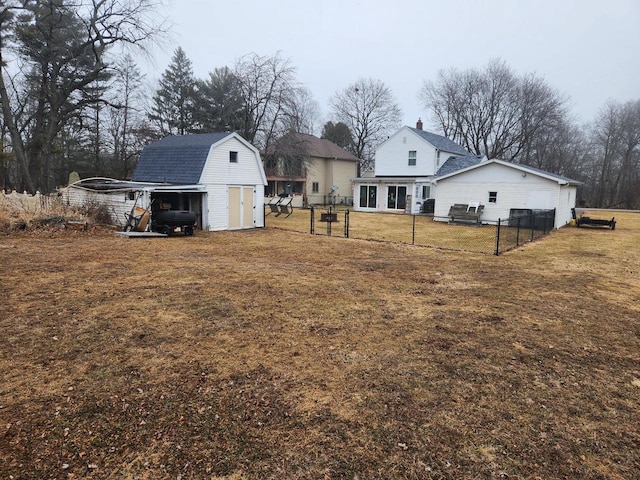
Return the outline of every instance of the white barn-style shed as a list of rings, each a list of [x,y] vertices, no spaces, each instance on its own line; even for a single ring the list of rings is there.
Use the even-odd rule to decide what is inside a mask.
[[[196,212],[197,224],[201,229],[213,231],[255,228],[264,226],[264,190],[267,183],[259,151],[236,133],[227,132],[176,136],[169,136],[147,145],[142,152],[131,181],[107,179],[87,179],[74,183],[63,190],[62,194],[67,204],[81,206],[87,202],[106,205],[117,223],[124,224],[126,215],[135,205],[149,210],[153,213],[159,209],[188,210]]]
[[[493,221],[509,219],[512,210],[543,210],[556,209],[554,228],[559,228],[569,223],[572,217],[571,209],[575,207],[577,187],[581,183],[571,179],[527,166],[496,159],[482,161],[475,165],[438,177],[434,181],[437,192],[435,204],[434,219],[447,220],[449,209],[454,204],[478,203],[484,206],[480,221]]]
[[[227,230],[264,227],[264,189],[267,183],[259,151],[252,145],[236,133],[225,132],[176,136],[169,136],[148,145],[144,148],[132,177],[133,182],[161,182],[175,186],[197,185],[201,190],[200,205],[189,205],[193,211],[201,210],[202,230]]]

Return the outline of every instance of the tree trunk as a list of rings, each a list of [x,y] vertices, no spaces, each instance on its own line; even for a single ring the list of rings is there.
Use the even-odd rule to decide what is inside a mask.
[[[6,126],[9,131],[12,141],[12,147],[23,174],[23,178],[27,188],[30,193],[35,193],[35,187],[30,172],[29,163],[29,159],[25,152],[24,146],[19,132],[16,126],[15,119],[11,110],[10,102],[3,76],[0,70],[0,101],[2,105],[2,112]],[[2,57],[0,53],[0,65],[2,62]]]

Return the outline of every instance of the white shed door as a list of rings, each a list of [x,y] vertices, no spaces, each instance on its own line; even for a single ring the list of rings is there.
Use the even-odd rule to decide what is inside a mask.
[[[228,229],[237,229],[241,228],[241,216],[242,212],[241,203],[241,187],[228,187],[228,208],[229,218]]]
[[[254,228],[254,187],[243,187],[228,187],[229,223],[229,229]]]
[[[254,191],[253,187],[243,187],[242,204],[243,216],[242,220],[242,224],[243,228],[254,228]]]
[[[551,191],[547,190],[533,190],[528,192],[527,204],[527,208],[534,209],[548,209],[552,208]]]

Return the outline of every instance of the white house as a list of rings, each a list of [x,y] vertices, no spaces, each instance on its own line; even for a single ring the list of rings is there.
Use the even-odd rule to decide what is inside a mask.
[[[581,183],[574,180],[530,167],[500,160],[492,159],[440,175],[434,181],[437,191],[437,197],[435,203],[434,219],[446,220],[451,205],[477,203],[484,205],[480,221],[496,221],[500,219],[507,220],[514,211],[556,210],[554,228],[559,228],[569,223],[572,217],[571,210],[575,206],[577,186]]]
[[[256,148],[237,134],[229,132],[178,136],[169,136],[145,146],[130,182],[110,179],[84,179],[69,186],[61,192],[67,204],[80,206],[90,201],[109,206],[115,221],[124,226],[125,216],[135,206],[151,209],[152,213],[158,209],[190,210],[196,213],[198,224],[203,230],[226,230],[264,227],[264,190],[267,182],[259,152]]]
[[[459,145],[444,136],[424,131],[422,123],[419,119],[415,128],[404,126],[393,135],[376,150],[374,176],[357,178],[353,180],[354,211],[375,211],[419,213],[428,200],[435,197],[433,180],[439,170],[450,160],[456,159],[457,164],[464,166],[478,163],[481,158],[473,155]]]

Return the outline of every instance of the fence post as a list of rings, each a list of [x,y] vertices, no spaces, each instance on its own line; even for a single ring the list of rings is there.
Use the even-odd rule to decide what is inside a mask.
[[[331,236],[331,232],[332,224],[331,220],[332,218],[332,208],[330,205],[329,208],[328,212],[329,214],[327,223],[326,221],[327,226],[326,228],[327,230],[327,236]]]
[[[348,208],[345,212],[344,229],[344,234],[345,238],[349,238],[349,211]]]
[[[313,205],[310,209],[310,234],[314,235],[313,234],[315,233],[314,228],[314,215],[315,213]]]
[[[416,221],[416,216],[414,213],[413,217],[412,234],[412,245],[416,244],[415,243],[415,239]]]
[[[519,246],[519,237],[521,225],[521,217],[517,217],[516,242],[516,246]]]
[[[530,216],[530,224],[531,234],[530,241],[533,241],[535,237],[535,226],[537,218],[536,219],[536,215],[533,211]]]
[[[497,256],[499,255],[500,235],[501,223],[501,219],[498,219],[497,225],[496,238],[495,255]]]

